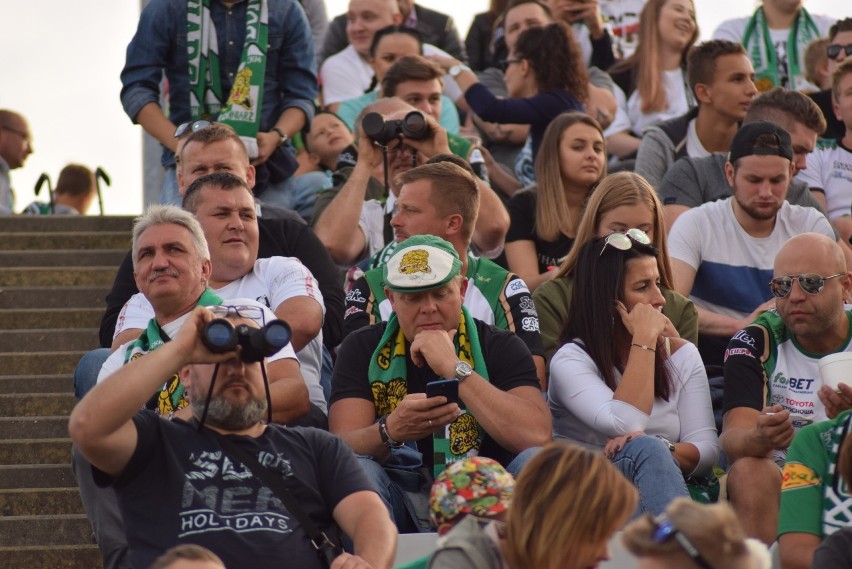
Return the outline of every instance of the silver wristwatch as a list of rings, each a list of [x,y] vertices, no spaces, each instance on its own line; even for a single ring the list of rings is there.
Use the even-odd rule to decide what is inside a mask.
[[[469,67],[463,64],[458,64],[449,68],[448,75],[453,78],[457,77],[462,71],[470,71]]]
[[[473,368],[466,362],[459,360],[455,366],[455,372],[454,376],[460,383],[469,377],[473,372]]]

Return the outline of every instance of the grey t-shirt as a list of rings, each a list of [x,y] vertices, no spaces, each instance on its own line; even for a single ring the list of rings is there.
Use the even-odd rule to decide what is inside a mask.
[[[698,158],[684,157],[674,162],[657,189],[660,199],[664,205],[681,205],[693,208],[708,202],[726,198],[732,196],[732,190],[725,176],[725,165],[727,158],[726,153],[715,153],[711,156]],[[823,209],[812,195],[806,184],[794,179],[791,182],[787,196],[787,201],[795,205],[814,207],[824,214]]]

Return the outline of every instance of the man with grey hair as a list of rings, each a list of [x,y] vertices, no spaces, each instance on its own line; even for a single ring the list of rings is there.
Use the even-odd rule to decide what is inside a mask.
[[[154,315],[138,338],[117,348],[104,364],[98,379],[103,380],[131,361],[163,346],[177,331],[196,306],[222,305],[222,298],[207,287],[212,274],[209,249],[201,226],[193,214],[174,206],[152,206],[134,223],[132,255],[136,285],[154,309]],[[112,489],[95,486],[90,465],[75,452],[74,467],[84,505],[103,555],[105,568],[130,568],[130,564],[122,521]],[[298,362],[294,355],[271,360],[268,367],[269,382],[281,396],[272,402],[274,410],[280,405],[290,408],[298,407],[303,413],[308,406],[308,391],[300,372]],[[164,382],[156,393],[151,393],[146,406],[165,417],[178,416],[189,417],[184,388],[178,375],[174,374]]]

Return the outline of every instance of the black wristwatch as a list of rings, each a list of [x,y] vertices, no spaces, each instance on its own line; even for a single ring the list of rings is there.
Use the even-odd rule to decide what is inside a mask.
[[[379,426],[379,430],[383,445],[389,449],[393,449],[400,448],[404,446],[404,442],[397,441],[390,437],[387,430],[387,423],[388,415],[383,415],[378,422]]]
[[[271,132],[277,133],[280,137],[279,146],[280,146],[284,144],[289,140],[289,136],[281,129],[277,127],[272,127]]]

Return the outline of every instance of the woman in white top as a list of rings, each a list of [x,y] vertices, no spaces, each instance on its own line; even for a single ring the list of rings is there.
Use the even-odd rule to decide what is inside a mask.
[[[608,152],[622,159],[632,157],[637,151],[643,131],[646,127],[684,114],[696,104],[687,83],[686,70],[686,55],[699,36],[693,0],[648,0],[640,15],[640,25],[636,50],[632,56],[616,64],[608,70],[617,86],[616,95],[618,106],[614,122],[606,129]]]
[[[659,514],[677,496],[688,496],[684,476],[708,474],[717,460],[719,449],[706,373],[696,347],[685,340],[662,336],[668,321],[661,311],[665,301],[661,292],[656,250],[642,231],[633,229],[588,242],[579,250],[570,314],[559,340],[564,343],[551,360],[549,398],[554,421],[554,436],[573,440],[588,447],[601,449],[639,490],[641,511]]]

